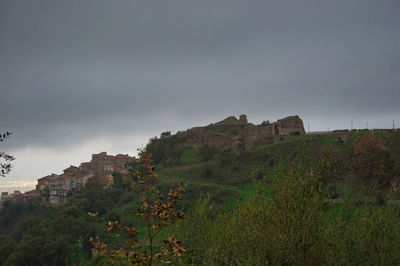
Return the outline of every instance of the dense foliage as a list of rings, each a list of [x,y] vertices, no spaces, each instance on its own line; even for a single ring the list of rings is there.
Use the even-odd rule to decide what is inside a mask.
[[[155,168],[158,178],[152,185],[158,191],[164,194],[184,180],[186,194],[178,208],[185,210],[186,218],[173,226],[168,226],[156,236],[160,239],[181,239],[187,250],[176,263],[184,264],[225,265],[287,265],[291,264],[358,265],[400,265],[400,211],[398,204],[400,197],[394,185],[398,183],[400,164],[400,131],[377,131],[372,134],[354,131],[344,140],[334,134],[318,136],[294,136],[277,144],[255,147],[251,152],[236,154],[229,151],[219,151],[212,147],[174,149],[174,136],[166,132],[158,139],[152,141],[147,148],[153,152],[157,163]],[[6,202],[0,212],[0,265],[63,265],[68,264],[95,265],[108,264],[103,257],[93,255],[93,241],[102,240],[112,250],[118,250],[129,237],[129,233],[109,231],[110,222],[118,221],[119,228],[137,228],[138,244],[142,247],[146,247],[146,222],[136,215],[138,209],[143,209],[143,199],[132,184],[141,181],[133,174],[127,179],[114,173],[115,184],[107,190],[93,182],[63,206],[55,208],[36,200],[25,202]],[[141,174],[140,164],[133,165]],[[96,220],[89,213],[98,213]]]
[[[399,210],[397,206],[378,207],[375,203],[360,202],[359,198],[346,199],[340,203],[329,203],[326,198],[326,193],[322,187],[324,176],[327,172],[332,171],[330,162],[323,158],[316,162],[306,155],[297,158],[287,165],[280,165],[266,176],[265,182],[260,183],[258,193],[247,200],[239,203],[232,210],[215,213],[214,206],[207,197],[203,197],[196,203],[187,220],[180,224],[176,231],[177,236],[181,237],[186,244],[188,251],[185,258],[187,264],[224,265],[341,265],[398,265],[400,261],[400,254],[398,250],[400,243]],[[271,193],[269,197],[265,195],[266,186]]]
[[[354,167],[356,172],[358,176],[368,183],[376,187],[381,187],[387,186],[390,181],[390,173],[389,150],[385,143],[385,141],[380,135],[367,134],[360,137],[359,141],[354,145]]]

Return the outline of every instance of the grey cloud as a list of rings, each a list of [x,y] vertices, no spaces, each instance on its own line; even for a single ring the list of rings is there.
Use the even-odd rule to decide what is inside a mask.
[[[176,130],[200,124],[210,123],[231,114],[247,113],[250,120],[275,119],[285,115],[300,114],[321,128],[326,126],[320,117],[331,117],[330,122],[353,118],[377,117],[377,114],[399,116],[400,108],[397,102],[400,95],[400,64],[399,1],[289,1],[210,1],[60,1],[8,1],[0,2],[0,97],[1,127],[14,130],[19,143],[11,146],[47,145],[51,146],[82,142],[86,139],[107,134],[121,136],[134,133],[149,134],[170,129]]]

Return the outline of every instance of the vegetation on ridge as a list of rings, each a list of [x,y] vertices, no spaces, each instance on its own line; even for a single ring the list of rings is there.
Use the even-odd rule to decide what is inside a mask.
[[[244,151],[238,154],[208,146],[198,147],[174,148],[174,135],[166,134],[158,141],[151,142],[146,149],[153,152],[157,162],[155,170],[159,178],[154,184],[161,193],[168,193],[169,189],[184,181],[185,195],[180,206],[186,214],[185,219],[159,233],[159,239],[175,238],[183,241],[186,250],[175,264],[235,265],[251,264],[255,265],[312,264],[337,265],[381,264],[396,265],[400,263],[400,210],[397,203],[399,199],[400,131],[387,130],[370,132],[350,132],[346,140],[338,133],[310,136],[293,136],[272,145],[256,145],[252,151]],[[102,240],[113,250],[117,250],[128,236],[122,232],[116,238],[116,232],[108,231],[107,221],[117,221],[122,228],[134,226],[138,228],[139,243],[145,243],[145,222],[134,214],[141,208],[142,201],[130,183],[139,181],[133,174],[127,180],[115,174],[115,184],[105,191],[99,184],[91,183],[62,207],[54,208],[33,200],[27,203],[9,202],[0,210],[1,233],[0,262],[4,265],[60,265],[71,264],[96,265],[105,263],[102,257],[92,256],[93,246],[89,240]],[[89,216],[87,212],[98,213],[98,221]]]

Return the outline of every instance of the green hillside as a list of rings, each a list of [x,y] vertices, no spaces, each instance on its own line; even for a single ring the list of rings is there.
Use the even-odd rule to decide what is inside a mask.
[[[158,241],[173,236],[183,242],[186,250],[182,256],[171,261],[176,264],[235,265],[332,264],[336,265],[383,264],[391,265],[400,263],[399,194],[398,188],[400,173],[400,131],[378,130],[374,131],[333,132],[328,134],[292,136],[271,145],[257,145],[250,151],[234,152],[207,146],[193,148],[178,145],[175,135],[165,134],[149,143],[145,150],[152,152],[158,178],[154,185],[165,194],[182,182],[185,189],[184,196],[175,207],[187,213],[185,219],[165,228],[154,241]],[[136,248],[144,251],[149,244],[146,234],[146,222],[135,214],[143,203],[139,187],[142,183],[133,173],[142,169],[136,164],[129,180],[115,174],[115,184],[108,190],[93,182],[61,207],[55,208],[43,204],[37,200],[26,203],[7,203],[0,211],[0,231],[1,235],[0,262],[4,265],[62,265],[66,264],[105,265],[110,263],[106,257],[94,255],[91,241],[100,239],[107,243],[108,250],[117,250],[128,235],[107,230],[107,221],[119,221],[120,226],[136,226],[140,232]],[[128,260],[121,257],[118,263],[125,265]],[[97,218],[91,217],[89,213],[97,213]],[[155,250],[162,247],[155,245]]]

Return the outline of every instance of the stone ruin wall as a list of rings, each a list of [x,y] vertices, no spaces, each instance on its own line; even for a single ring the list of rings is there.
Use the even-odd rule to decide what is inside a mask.
[[[239,119],[233,116],[231,116],[219,122],[208,125],[209,126],[191,128],[184,132],[176,134],[184,146],[196,147],[200,147],[205,145],[214,146],[220,149],[229,149],[235,152],[239,152],[241,150],[251,150],[257,145],[262,145],[271,144],[281,140],[287,136],[293,134],[303,134],[305,133],[302,120],[297,116],[292,116],[281,119],[273,123],[263,123],[259,125],[248,123],[246,115],[241,115]]]

